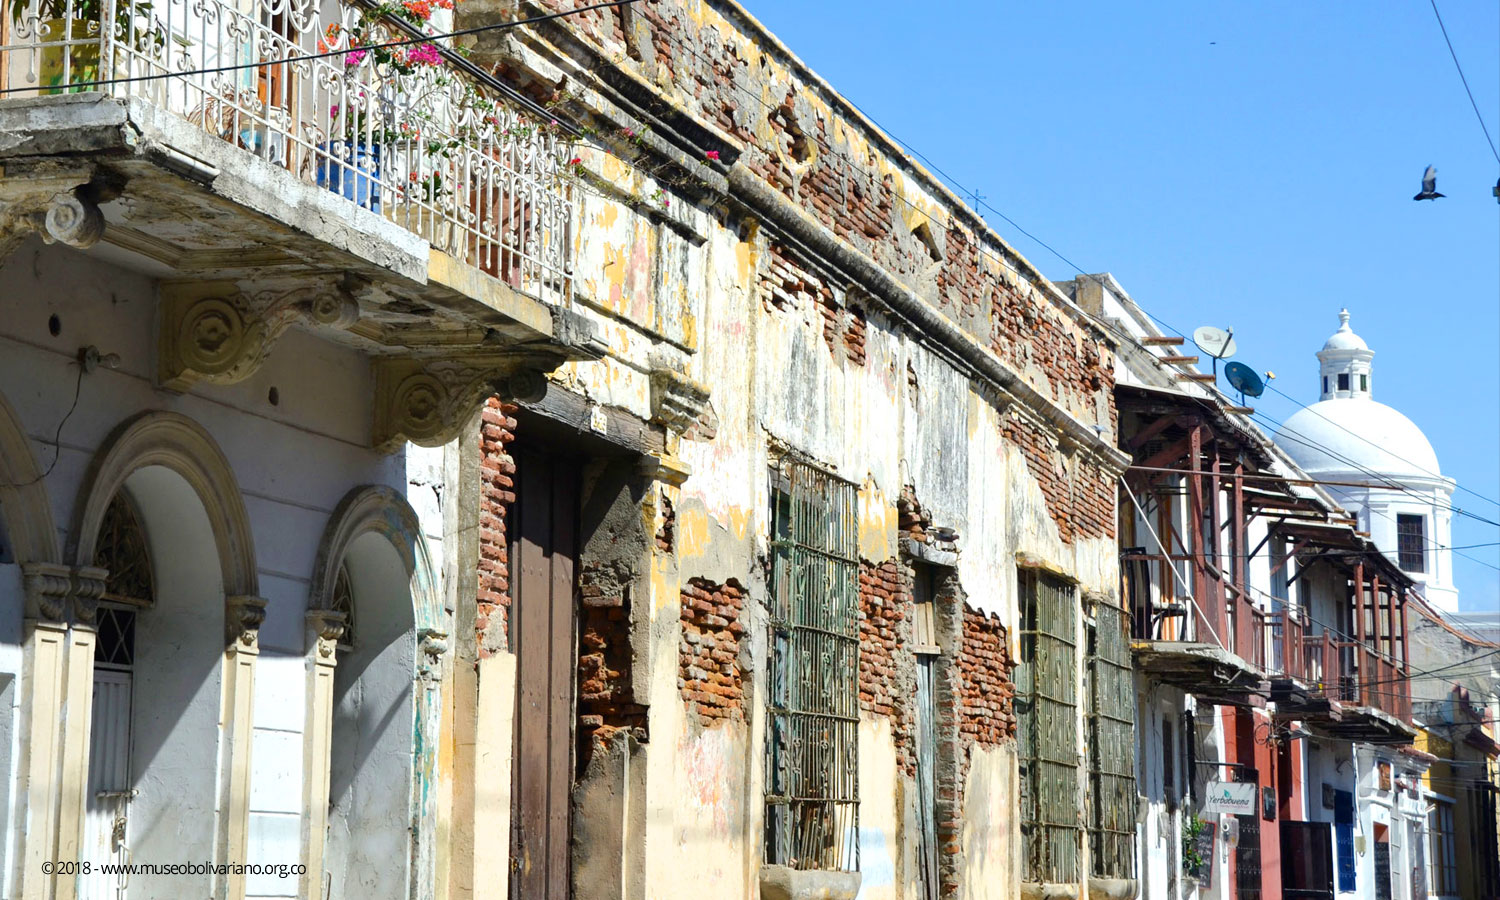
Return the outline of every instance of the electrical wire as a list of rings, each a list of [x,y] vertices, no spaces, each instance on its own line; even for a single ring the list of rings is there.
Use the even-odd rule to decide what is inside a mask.
[[[1433,11],[1441,31],[1472,107],[1484,133],[1487,142],[1496,160],[1500,163],[1500,153],[1497,149],[1482,115],[1478,107],[1449,36],[1435,0],[1430,0]]]
[[[85,373],[83,367],[80,363],[72,402],[67,411],[58,424],[51,444],[54,446],[54,456],[47,468],[34,478],[29,481],[1,486],[7,488],[16,488],[27,487],[37,484],[49,476],[60,459],[61,453],[60,439],[63,428],[77,407],[81,393],[81,383]]]
[[[195,75],[217,74],[229,72],[297,64],[364,51],[410,47],[454,38],[510,29],[575,15],[595,10],[627,5],[641,0],[607,0],[588,6],[506,22],[494,23],[476,27],[345,49],[298,55],[291,58],[165,72],[68,84],[69,90],[153,81]],[[0,89],[0,96],[37,90],[36,85]],[[439,52],[450,59],[457,54],[449,48],[438,46]],[[533,102],[519,95],[512,98],[534,106]]]
[[[1447,477],[1432,471],[1400,455],[1339,423],[1323,415],[1310,405],[1304,404],[1272,385],[1266,384],[1267,388],[1296,405],[1310,412],[1348,434],[1381,451],[1393,458],[1412,466],[1421,472],[1436,478]],[[1500,501],[1463,487],[1459,486],[1461,490],[1500,507]]]

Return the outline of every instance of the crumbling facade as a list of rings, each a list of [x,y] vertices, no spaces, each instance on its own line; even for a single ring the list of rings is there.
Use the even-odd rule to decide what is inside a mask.
[[[0,252],[0,592],[7,613],[4,894],[31,898],[170,895],[622,898],[1130,896],[1135,888],[1127,624],[1118,589],[1113,339],[735,3],[655,2],[579,11],[569,2],[408,4],[396,12],[343,5],[189,3],[123,4],[114,29],[89,4],[31,2],[0,38]],[[569,15],[474,35],[464,55],[429,35],[551,13]],[[126,876],[101,864],[159,866]]]

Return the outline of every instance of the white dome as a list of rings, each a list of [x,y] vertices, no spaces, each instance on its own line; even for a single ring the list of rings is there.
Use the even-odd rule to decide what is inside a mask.
[[[1401,481],[1441,478],[1437,455],[1421,429],[1396,409],[1370,399],[1332,399],[1318,402],[1297,412],[1285,421],[1276,436],[1276,442],[1309,474],[1347,473],[1358,474],[1361,467]]]

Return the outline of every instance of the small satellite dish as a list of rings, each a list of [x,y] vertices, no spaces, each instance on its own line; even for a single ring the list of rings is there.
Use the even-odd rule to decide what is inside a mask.
[[[1225,359],[1233,356],[1236,352],[1237,348],[1233,338],[1233,328],[1225,330],[1209,326],[1204,326],[1195,330],[1193,336],[1195,344],[1206,354],[1216,359]]]
[[[1226,380],[1240,393],[1242,406],[1244,397],[1259,397],[1263,394],[1265,386],[1260,376],[1249,366],[1239,362],[1231,362],[1226,365],[1225,372]]]

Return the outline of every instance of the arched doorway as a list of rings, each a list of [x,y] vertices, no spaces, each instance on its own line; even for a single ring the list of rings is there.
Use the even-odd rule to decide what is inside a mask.
[[[106,508],[93,561],[110,572],[97,612],[88,778],[85,811],[84,858],[93,861],[214,860],[218,805],[218,725],[221,705],[225,591],[209,517],[196,493],[182,475],[156,464],[132,472]],[[206,873],[157,877],[142,873],[129,878],[129,894],[137,896],[210,895],[214,879]],[[119,900],[125,879],[94,873],[80,881],[80,897],[89,900]]]
[[[227,460],[204,428],[178,414],[152,411],[124,424],[112,435],[91,468],[76,506],[71,555],[77,565],[108,569],[101,599],[77,608],[78,627],[94,630],[96,639],[90,675],[94,690],[86,707],[91,729],[81,792],[83,819],[76,847],[80,858],[92,861],[244,862],[246,852],[251,698],[257,630],[264,602],[258,598],[253,546],[243,502]],[[219,896],[241,894],[240,876],[209,872],[163,875],[138,872],[129,878],[128,894],[96,868],[76,884],[81,897]],[[72,895],[72,877],[59,878],[59,896]]]
[[[431,561],[414,512],[393,489],[368,486],[348,494],[335,513],[320,549],[310,621],[338,623],[313,635],[309,727],[313,742],[327,747],[326,768],[309,775],[307,834],[309,877],[320,877],[321,885],[304,884],[304,894],[334,898],[391,897],[427,898],[433,892],[436,800],[435,757],[439,723],[438,676],[446,629]],[[407,886],[399,896],[392,892],[395,885]]]

